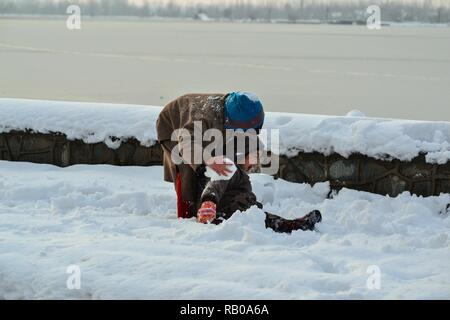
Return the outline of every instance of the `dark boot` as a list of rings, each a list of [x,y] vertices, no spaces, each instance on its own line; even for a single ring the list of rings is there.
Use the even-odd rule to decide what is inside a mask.
[[[276,215],[272,214],[266,212],[266,218],[265,222],[266,228],[271,228],[276,232],[289,234],[293,231],[298,230],[302,230],[304,231],[311,230],[311,231],[315,229],[315,224],[320,222],[322,219],[321,213],[317,210],[315,210],[304,216],[304,217],[292,220],[285,219]]]
[[[448,204],[447,204],[446,208],[442,209],[440,212],[440,214],[446,216],[450,215],[450,203]]]

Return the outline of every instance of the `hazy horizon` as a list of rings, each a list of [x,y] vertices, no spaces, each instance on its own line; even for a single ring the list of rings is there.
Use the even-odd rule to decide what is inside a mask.
[[[450,82],[450,41],[450,28],[385,27],[377,31],[368,30],[365,26],[351,26],[280,24],[205,23],[198,21],[167,22],[143,20],[123,22],[111,20],[87,20],[80,31],[67,31],[64,21],[56,19],[0,19],[0,82],[0,97],[161,105],[182,94],[190,92],[227,92],[235,90],[251,91],[259,95],[269,111],[343,115],[353,109],[358,109],[368,116],[430,120],[449,120]]]
[[[166,3],[189,4],[215,4],[219,3],[230,4],[235,4],[240,2],[258,4],[265,3],[269,4],[290,3],[295,3],[299,4],[302,0],[266,0],[262,1],[256,0],[129,0],[127,2],[141,5],[146,3]],[[376,0],[372,1],[374,4],[399,3],[403,3],[407,4],[416,3],[420,5],[427,3],[447,7],[450,5],[450,1],[442,0]],[[358,0],[303,0],[303,5],[304,4],[313,3],[327,3],[331,4],[336,3],[352,3],[365,2]],[[84,2],[97,1],[99,0],[77,0],[80,2]],[[51,0],[49,1],[58,2],[65,1],[67,0]],[[15,2],[23,2],[23,0],[9,0]]]

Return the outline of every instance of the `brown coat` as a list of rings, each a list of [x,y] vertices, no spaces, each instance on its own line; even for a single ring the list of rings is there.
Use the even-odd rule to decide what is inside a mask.
[[[178,143],[182,138],[178,136],[178,141],[171,141],[171,137],[174,130],[183,128],[188,130],[193,138],[194,132],[194,121],[201,121],[202,125],[202,134],[208,129],[219,129],[224,135],[224,105],[227,94],[186,94],[172,101],[164,107],[159,116],[156,124],[158,139],[164,151],[163,161],[164,169],[164,181],[175,182],[177,171],[182,175],[182,188],[183,200],[195,202],[198,198],[196,187],[197,183],[196,171],[198,170],[199,164],[179,165],[175,165],[171,158],[171,151]],[[203,149],[209,142],[201,144]]]

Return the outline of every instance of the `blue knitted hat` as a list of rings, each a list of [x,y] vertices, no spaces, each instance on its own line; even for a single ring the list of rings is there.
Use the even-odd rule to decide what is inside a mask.
[[[258,97],[254,94],[246,92],[233,92],[228,95],[225,104],[225,129],[243,129],[244,131],[251,128],[256,129],[261,129],[264,122],[264,112],[262,104]]]

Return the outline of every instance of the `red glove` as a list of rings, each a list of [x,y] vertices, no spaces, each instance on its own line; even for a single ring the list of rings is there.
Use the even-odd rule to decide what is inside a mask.
[[[207,224],[207,223],[211,223],[216,217],[216,205],[214,202],[210,201],[206,201],[204,202],[203,202],[197,213],[197,222]]]

